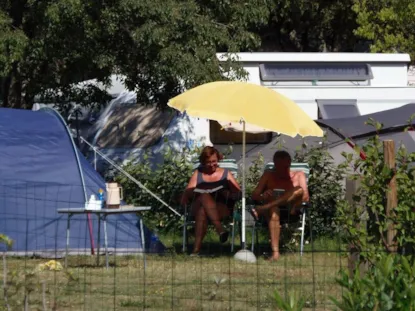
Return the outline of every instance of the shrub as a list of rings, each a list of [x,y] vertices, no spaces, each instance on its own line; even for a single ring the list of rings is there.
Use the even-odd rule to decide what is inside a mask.
[[[383,145],[378,135],[368,140],[362,148],[366,156],[365,160],[353,158],[352,154],[344,154],[346,161],[342,167],[348,166],[357,170],[361,174],[349,176],[354,179],[360,179],[361,187],[353,197],[353,203],[351,204],[345,200],[339,201],[337,223],[342,230],[347,243],[353,245],[363,258],[370,262],[379,257],[381,253],[388,251],[387,238],[387,233],[390,223],[395,224],[397,235],[395,243],[399,250],[408,249],[413,249],[415,244],[415,228],[414,224],[415,218],[413,197],[415,192],[415,181],[414,176],[415,168],[411,166],[415,159],[415,153],[409,154],[403,146],[399,146],[396,158],[396,169],[389,169],[384,162]],[[392,215],[386,215],[386,195],[389,190],[388,185],[395,173],[398,196],[398,203]],[[370,119],[367,124],[375,126],[377,130],[381,131],[382,125]],[[355,226],[359,223],[365,224],[361,226]],[[361,151],[357,148],[357,152]]]
[[[343,234],[346,243],[353,247],[354,251],[359,254],[359,262],[365,264],[367,271],[363,271],[356,264],[354,273],[350,274],[343,271],[338,283],[346,290],[342,296],[342,302],[332,299],[341,310],[415,310],[415,261],[413,256],[401,255],[400,251],[405,254],[414,249],[415,244],[415,229],[413,225],[415,218],[413,196],[415,192],[415,182],[414,175],[415,169],[412,165],[415,160],[415,153],[408,153],[403,146],[398,147],[396,159],[396,167],[391,169],[385,164],[384,159],[383,145],[378,134],[368,140],[366,144],[361,147],[366,156],[365,160],[353,158],[353,154],[344,154],[345,162],[343,168],[350,167],[359,173],[349,177],[360,180],[360,187],[353,197],[351,202],[341,200],[338,205],[338,216],[336,221]],[[386,212],[387,195],[392,177],[396,177],[398,203],[389,216]],[[387,236],[391,224],[394,224],[397,234],[392,242],[394,247],[390,248]],[[367,124],[374,126],[379,133],[382,128],[381,124],[369,118]],[[361,152],[360,148],[356,148],[356,152]],[[395,247],[399,252],[395,254]]]
[[[185,149],[182,153],[177,154],[170,149],[167,149],[164,155],[164,161],[153,170],[151,167],[151,158],[146,154],[143,160],[138,163],[130,162],[123,167],[125,171],[138,180],[147,188],[158,196],[169,205],[180,212],[180,196],[183,192],[188,182],[193,170],[191,159],[200,151],[197,149],[191,150]],[[122,185],[124,191],[126,203],[138,206],[141,205],[151,206],[152,210],[141,215],[149,227],[156,228],[163,232],[166,232],[178,229],[181,223],[180,218],[159,201],[124,175],[120,173],[116,175],[115,180]]]
[[[310,202],[312,206],[309,212],[309,216],[312,223],[313,232],[317,235],[322,236],[332,235],[336,227],[335,220],[337,202],[341,199],[344,194],[344,190],[340,182],[344,177],[344,169],[337,167],[334,163],[333,159],[328,150],[325,139],[323,139],[323,144],[317,147],[310,147],[304,143],[298,147],[297,151],[293,159],[296,162],[304,162],[309,164],[310,170],[310,174],[308,184],[308,188],[310,196]]]
[[[345,272],[343,272],[337,281],[345,291],[343,291],[341,303],[331,296],[331,299],[341,311],[364,310],[370,311],[375,310],[381,311],[392,310],[400,311],[415,310],[415,264],[411,265],[406,257],[399,255],[382,255],[367,272],[363,277],[357,272],[352,276]]]

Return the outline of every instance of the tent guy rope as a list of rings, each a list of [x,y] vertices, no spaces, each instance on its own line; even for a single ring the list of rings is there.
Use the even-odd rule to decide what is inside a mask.
[[[146,191],[157,200],[169,209],[175,214],[180,217],[183,216],[155,194],[150,190],[146,187],[139,181],[124,170],[114,162],[110,159],[108,158],[101,152],[95,147],[92,145],[85,139],[81,136],[81,140],[87,144],[90,147],[99,155],[110,164],[126,176],[141,188]]]

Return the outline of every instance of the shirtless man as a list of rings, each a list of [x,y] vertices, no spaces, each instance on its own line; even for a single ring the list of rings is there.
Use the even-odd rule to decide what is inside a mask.
[[[274,155],[273,159],[275,170],[264,172],[252,196],[253,200],[264,203],[265,204],[252,209],[252,213],[255,218],[258,218],[258,215],[262,215],[267,219],[271,241],[272,255],[270,260],[278,260],[280,255],[279,253],[280,223],[280,219],[289,217],[288,210],[279,207],[291,206],[290,213],[292,216],[298,214],[298,210],[302,202],[306,202],[310,199],[307,187],[305,173],[300,171],[296,172],[290,171],[291,159],[290,155],[284,151],[277,151]],[[273,189],[285,189],[285,193],[276,199],[273,194]]]

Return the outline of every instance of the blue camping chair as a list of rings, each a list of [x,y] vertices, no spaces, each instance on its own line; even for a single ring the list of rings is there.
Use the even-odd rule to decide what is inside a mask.
[[[193,216],[191,215],[189,206],[185,205],[183,217],[184,219],[183,226],[183,245],[182,249],[185,253],[189,243],[188,242],[188,236],[187,231],[189,227],[194,227],[195,225],[195,221]],[[227,169],[233,174],[236,179],[238,175],[238,166],[235,159],[224,159],[220,161],[219,161],[218,165],[222,168]],[[200,163],[198,162],[194,162],[193,166],[193,170],[195,170],[200,167]],[[233,226],[233,222],[229,225]],[[234,235],[232,230],[232,236]]]
[[[304,245],[304,241],[306,218],[307,209],[311,206],[309,203],[304,202],[300,211],[299,224],[294,217],[294,224],[289,220],[286,222],[281,222],[282,229],[286,229],[292,225],[297,225],[296,230],[300,231],[301,235],[300,246],[300,254],[303,255]],[[247,210],[253,207],[253,205],[256,203],[251,200],[248,204],[247,209],[245,212],[245,227],[252,227],[252,236],[251,251],[254,252],[255,244],[255,238],[258,245],[258,238],[257,229],[264,227],[264,221],[259,220],[255,220],[252,216]],[[302,171],[305,173],[307,184],[309,179],[310,171],[309,165],[306,163],[291,163],[291,171]],[[241,220],[241,213],[235,211],[234,216],[232,236],[232,242],[231,251],[233,252],[234,248],[235,232],[235,226],[240,228]],[[274,170],[274,163],[270,162],[265,165],[264,171]]]

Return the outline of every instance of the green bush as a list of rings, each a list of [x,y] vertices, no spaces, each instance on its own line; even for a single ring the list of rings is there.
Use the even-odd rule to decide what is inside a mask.
[[[151,167],[151,158],[146,154],[143,160],[138,163],[130,162],[123,167],[124,170],[143,184],[147,188],[154,193],[169,205],[181,213],[180,198],[193,172],[191,159],[200,151],[198,149],[192,150],[185,149],[182,153],[177,154],[170,149],[167,149],[164,155],[164,161],[153,170]],[[151,206],[152,210],[141,215],[149,227],[158,229],[162,232],[167,232],[178,229],[181,223],[180,218],[159,201],[124,175],[120,173],[116,175],[115,181],[122,185],[126,202],[138,206],[140,205]]]
[[[408,311],[415,310],[415,264],[411,265],[409,260],[405,257],[400,255],[382,255],[367,272],[367,273],[361,276],[358,271],[352,276],[345,272],[343,272],[337,281],[341,286],[344,289],[341,302],[332,297],[331,299],[341,311],[367,310],[388,311],[386,310],[403,311]]]
[[[343,180],[345,174],[344,169],[336,166],[326,146],[326,141],[324,138],[323,144],[317,147],[310,147],[304,143],[298,148],[293,160],[296,162],[304,162],[309,164],[310,170],[310,174],[308,183],[308,187],[310,198],[311,208],[309,212],[310,221],[312,222],[313,233],[319,236],[332,236],[333,232],[336,228],[336,224],[334,220],[336,215],[336,206],[338,202],[344,195],[344,189],[339,181]]]
[[[333,298],[332,299],[341,310],[415,310],[415,262],[414,257],[400,254],[412,253],[415,245],[415,217],[414,208],[415,178],[414,171],[415,153],[408,153],[403,146],[398,146],[395,168],[390,168],[386,165],[382,142],[378,134],[368,140],[360,149],[356,148],[356,153],[365,152],[366,160],[354,157],[352,153],[343,155],[346,160],[342,167],[352,169],[355,173],[348,177],[360,181],[360,187],[353,196],[351,202],[341,200],[338,205],[338,214],[336,222],[343,234],[344,242],[351,247],[359,255],[358,263],[365,265],[356,264],[352,274],[343,271],[338,282],[345,291],[340,302]],[[393,177],[396,177],[397,194],[398,202],[392,213],[388,214],[386,210],[389,185]],[[392,224],[396,230],[396,237],[389,244],[388,232]],[[382,125],[370,118],[366,124],[372,125],[379,134]],[[366,271],[360,267],[366,267]]]
[[[403,146],[398,147],[395,169],[389,169],[384,162],[383,144],[377,134],[367,142],[362,148],[366,156],[365,160],[354,158],[352,154],[344,154],[346,161],[343,167],[350,167],[360,173],[349,177],[353,179],[360,179],[361,187],[353,197],[353,204],[345,200],[341,200],[338,205],[338,211],[337,224],[344,234],[345,242],[354,246],[364,259],[370,262],[375,260],[381,254],[389,251],[387,243],[387,232],[390,224],[394,224],[398,234],[394,242],[400,252],[405,249],[414,249],[415,243],[415,216],[414,209],[415,177],[415,168],[411,165],[415,160],[415,153],[409,154]],[[395,173],[398,196],[398,203],[392,215],[386,215],[386,195],[389,190],[389,182]],[[370,119],[367,124],[373,125],[379,132],[383,126]],[[361,151],[357,148],[357,152]]]

